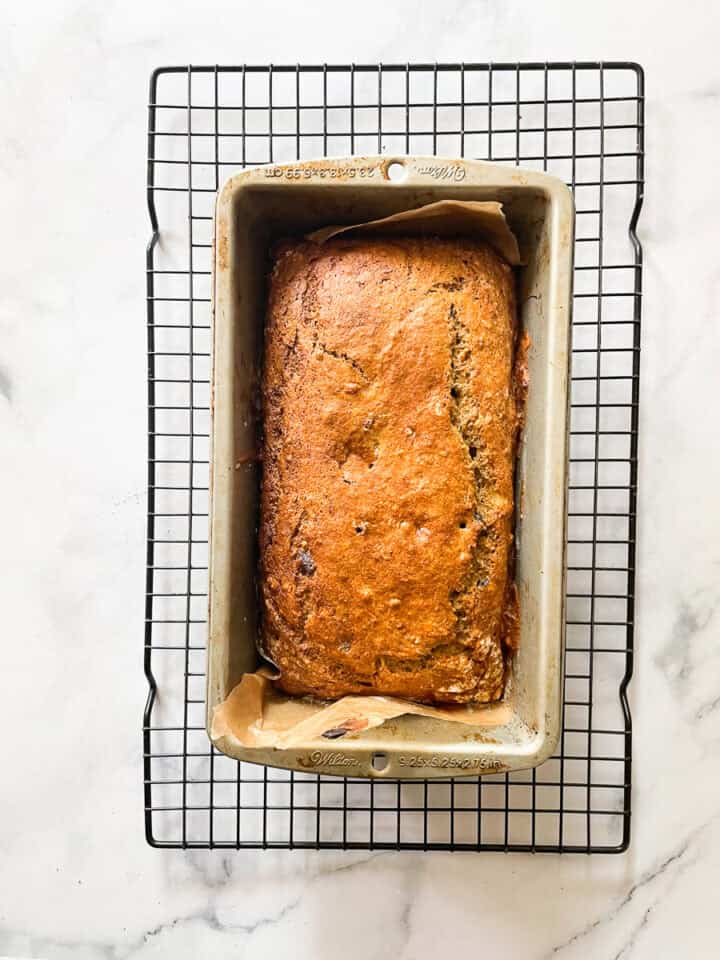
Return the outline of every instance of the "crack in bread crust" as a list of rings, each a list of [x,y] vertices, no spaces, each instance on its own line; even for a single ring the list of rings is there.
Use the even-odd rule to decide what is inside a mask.
[[[358,361],[349,356],[341,351],[331,349],[321,342],[317,342],[317,346],[324,354],[336,359],[343,361],[359,374],[364,381],[368,382],[369,378]]]
[[[448,308],[448,321],[450,352],[449,375],[451,401],[450,408],[450,418],[465,448],[468,463],[474,479],[472,511],[473,539],[470,549],[470,560],[463,580],[450,591],[450,602],[457,621],[457,635],[466,650],[474,641],[471,621],[474,598],[478,588],[487,578],[487,564],[482,561],[486,557],[493,531],[483,528],[480,503],[480,492],[485,484],[480,459],[482,438],[477,428],[477,404],[473,402],[471,394],[471,353],[467,327],[453,303]],[[449,284],[444,287],[453,291],[459,288],[455,285]]]

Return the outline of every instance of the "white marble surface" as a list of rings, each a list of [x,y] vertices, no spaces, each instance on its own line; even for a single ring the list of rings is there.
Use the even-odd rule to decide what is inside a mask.
[[[716,65],[720,17],[713,3],[571,3],[367,3],[352,7],[329,4],[213,2],[37,2],[4,4],[0,13],[0,223],[0,456],[3,676],[0,703],[3,783],[0,792],[0,954],[35,958],[276,957],[418,958],[478,951],[524,958],[717,957],[720,920],[717,903],[720,838],[719,467],[715,385],[719,360],[718,181],[714,164],[720,152],[720,87]],[[139,728],[145,687],[139,667],[144,583],[145,393],[143,248],[149,232],[144,205],[145,102],[149,70],[163,63],[532,59],[638,59],[647,70],[647,198],[640,229],[646,249],[636,673],[631,692],[635,720],[634,839],[623,857],[170,852],[153,851],[143,843]]]

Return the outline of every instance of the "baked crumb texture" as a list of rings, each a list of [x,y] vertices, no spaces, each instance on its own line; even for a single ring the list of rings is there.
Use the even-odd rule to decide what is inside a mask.
[[[264,425],[260,541],[260,588],[264,650],[281,671],[279,684],[286,692],[334,699],[349,693],[392,695],[429,703],[497,700],[504,688],[506,650],[514,646],[517,629],[517,599],[512,577],[513,477],[518,419],[514,366],[516,330],[512,269],[488,247],[468,240],[432,238],[337,238],[320,245],[305,241],[284,243],[278,248],[270,286],[262,391]]]

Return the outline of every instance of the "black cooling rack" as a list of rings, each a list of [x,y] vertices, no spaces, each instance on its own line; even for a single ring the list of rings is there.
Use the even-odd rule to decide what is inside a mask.
[[[149,406],[148,529],[144,664],[149,690],[143,725],[145,826],[148,842],[159,847],[268,847],[620,852],[629,844],[631,804],[631,719],[626,693],[632,672],[641,282],[641,249],[635,231],[643,196],[643,73],[632,62],[311,66],[169,67],[156,70],[150,82],[147,197],[153,234],[147,253],[147,305]],[[247,165],[328,156],[376,153],[463,156],[551,171],[572,185],[577,206],[568,531],[567,636],[563,734],[556,756],[534,771],[442,782],[364,781],[285,772],[230,760],[211,748],[204,727],[207,560],[211,243],[214,194],[228,175]]]

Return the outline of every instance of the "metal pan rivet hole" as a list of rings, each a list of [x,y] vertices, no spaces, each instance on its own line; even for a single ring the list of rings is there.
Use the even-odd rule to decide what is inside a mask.
[[[382,753],[375,753],[372,757],[372,766],[375,771],[380,772],[384,771],[388,765],[388,758],[386,754]]]
[[[393,161],[387,165],[385,175],[388,180],[395,182],[400,182],[406,179],[407,173],[404,164],[398,161]]]

